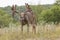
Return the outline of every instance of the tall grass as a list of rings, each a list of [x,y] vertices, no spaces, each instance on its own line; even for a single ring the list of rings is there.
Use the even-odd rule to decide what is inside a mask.
[[[22,26],[18,25],[20,26],[10,26],[9,28],[5,27],[7,28],[1,28],[0,31],[0,40],[58,40],[59,39],[60,40],[60,24],[58,25],[56,25],[52,23],[53,24],[47,24],[49,23],[44,24],[40,23],[42,24],[38,24],[36,27],[36,34],[33,34],[32,31],[32,26],[30,24],[29,31],[29,35],[27,32],[27,26],[26,25],[24,26],[23,35],[21,32],[21,28],[20,27]]]

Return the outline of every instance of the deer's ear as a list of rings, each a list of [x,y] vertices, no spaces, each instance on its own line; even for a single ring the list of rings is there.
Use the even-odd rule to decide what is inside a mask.
[[[25,5],[28,5],[28,3],[25,3]]]

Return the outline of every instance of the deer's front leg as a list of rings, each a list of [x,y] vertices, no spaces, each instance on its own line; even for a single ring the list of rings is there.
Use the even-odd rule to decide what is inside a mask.
[[[29,33],[29,24],[27,24],[27,33]]]
[[[21,31],[23,34],[23,25],[21,25]]]

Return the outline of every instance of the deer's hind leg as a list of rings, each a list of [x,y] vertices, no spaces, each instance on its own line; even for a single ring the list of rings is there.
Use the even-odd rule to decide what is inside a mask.
[[[32,25],[33,28],[32,31],[35,35],[36,33],[36,26],[34,25]]]

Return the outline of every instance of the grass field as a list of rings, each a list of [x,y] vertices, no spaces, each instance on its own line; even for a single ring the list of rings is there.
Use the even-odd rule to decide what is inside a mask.
[[[29,31],[30,31],[28,35],[27,30],[27,26],[24,26],[23,34],[22,35],[21,30],[20,26],[11,26],[7,28],[8,27],[4,28],[0,28],[0,40],[60,40],[60,23],[59,25],[51,24],[44,24],[46,25],[41,24],[39,25],[37,25],[36,28],[36,34],[33,34],[32,31],[32,26],[30,26]]]

